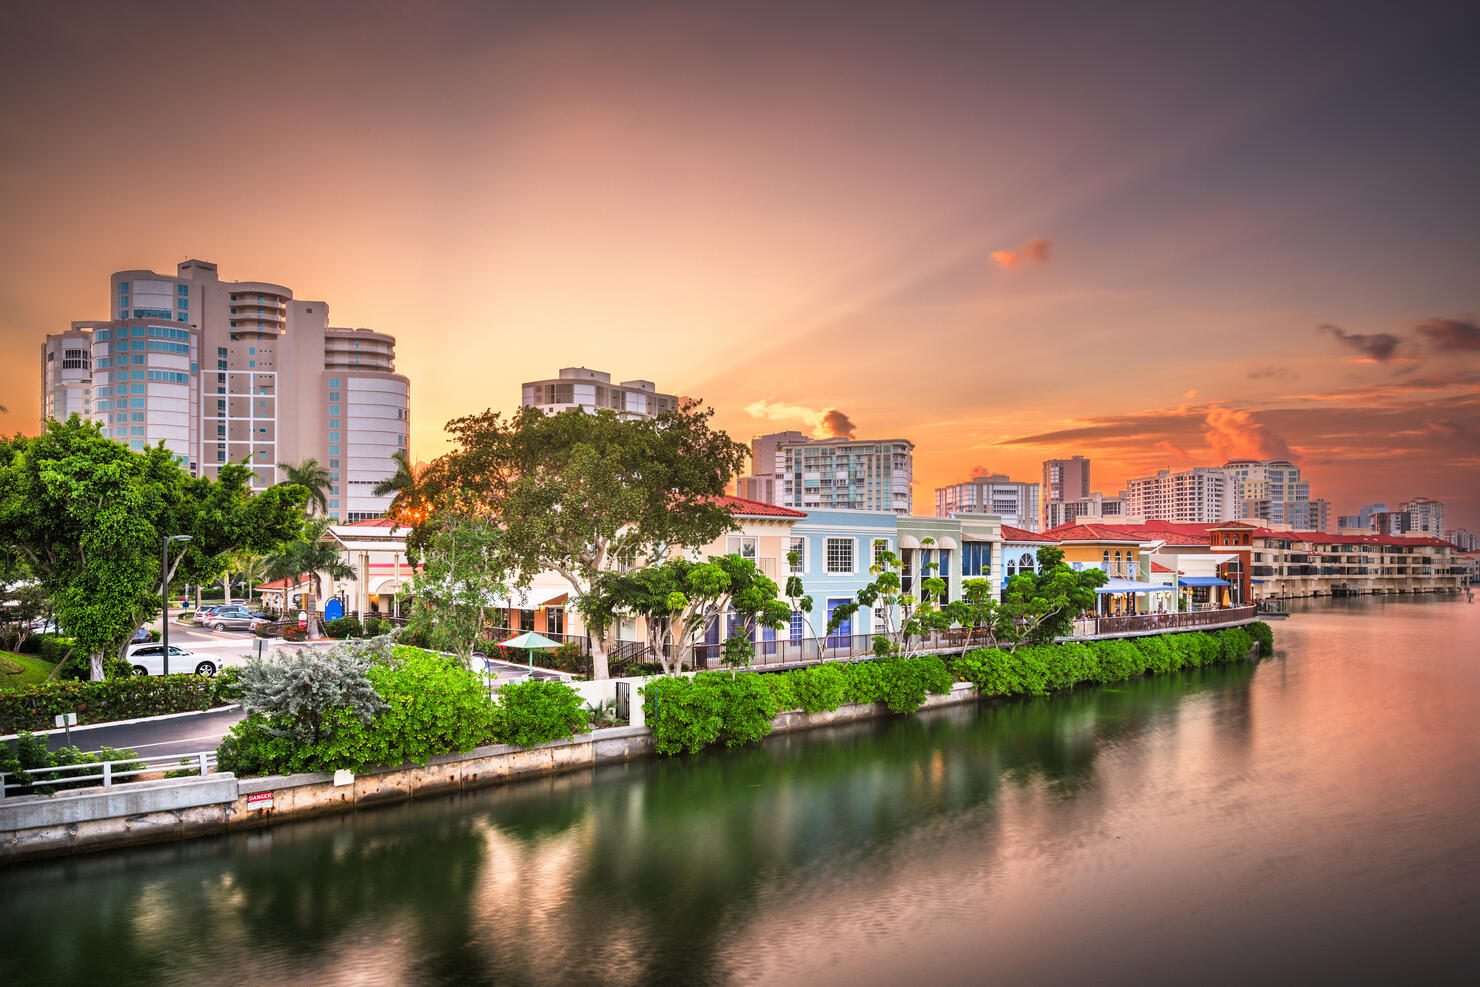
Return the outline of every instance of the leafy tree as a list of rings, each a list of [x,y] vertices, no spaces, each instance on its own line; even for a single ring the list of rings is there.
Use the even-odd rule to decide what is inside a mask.
[[[242,463],[223,464],[216,479],[190,476],[162,444],[139,452],[103,437],[99,426],[74,416],[64,423],[49,421],[39,437],[17,436],[0,444],[0,543],[13,547],[47,595],[60,625],[90,659],[92,677],[102,678],[104,652],[122,653],[136,630],[160,612],[162,575],[193,584],[215,579],[224,569],[229,552],[267,549],[298,534],[306,491],[296,486],[278,486],[254,495],[250,489],[251,471]],[[170,573],[161,573],[161,540],[183,533],[193,540],[173,547]]]
[[[755,652],[748,635],[754,626],[778,628],[786,624],[791,610],[777,598],[779,587],[756,567],[754,561],[734,554],[700,561],[677,558],[630,573],[600,573],[583,601],[583,612],[594,635],[604,632],[622,614],[645,617],[651,632],[657,630],[659,659],[666,675],[695,665],[692,651],[711,625],[733,613],[739,617],[744,633],[726,635],[723,655],[728,665],[747,665]]]
[[[455,652],[467,664],[481,637],[486,609],[508,593],[502,571],[498,545],[501,531],[487,519],[448,513],[439,518],[422,555],[422,569],[413,575],[412,589],[414,608],[408,629],[414,634],[423,635],[430,646]]]
[[[1096,603],[1096,589],[1108,579],[1101,569],[1076,570],[1064,562],[1062,549],[1045,546],[1037,550],[1038,572],[1019,572],[1010,579],[997,609],[995,632],[998,641],[1010,652],[1020,644],[1036,644],[1047,643],[1072,631],[1074,620],[1080,613],[1093,610]]]
[[[267,556],[263,564],[263,576],[269,580],[287,580],[290,586],[306,575],[311,581],[311,593],[303,608],[314,615],[312,621],[317,632],[321,632],[320,619],[317,615],[317,600],[323,596],[322,574],[327,574],[334,579],[352,579],[357,575],[355,569],[345,562],[339,549],[335,547],[329,532],[331,519],[324,517],[312,517],[304,524],[301,538],[283,544],[273,553]]]
[[[378,497],[394,494],[386,515],[399,523],[410,525],[423,519],[418,490],[417,473],[406,452],[398,451],[391,458],[395,465],[395,471],[391,476],[379,482],[373,489],[373,494]]]
[[[677,550],[703,546],[736,525],[720,498],[747,458],[747,448],[711,426],[712,411],[690,402],[680,409],[649,418],[624,420],[609,410],[592,413],[574,410],[550,416],[527,406],[508,419],[490,411],[448,423],[457,448],[430,465],[418,482],[421,500],[442,510],[493,520],[500,527],[499,566],[518,585],[526,585],[541,571],[556,571],[572,585],[579,605],[602,572],[630,573],[652,565]],[[608,677],[607,656],[617,630],[614,622],[592,638],[594,677]],[[436,529],[422,522],[409,539],[412,550],[419,551]]]
[[[278,468],[283,471],[285,478],[282,485],[294,485],[303,487],[308,493],[308,502],[311,513],[315,507],[319,513],[327,513],[327,492],[331,485],[331,478],[328,470],[321,466],[315,458],[307,458],[296,466],[286,463],[278,463]]]

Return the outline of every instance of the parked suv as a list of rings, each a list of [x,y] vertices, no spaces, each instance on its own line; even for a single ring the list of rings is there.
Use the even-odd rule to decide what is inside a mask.
[[[216,604],[200,607],[195,613],[191,621],[197,625],[203,626],[209,624],[209,617],[217,611],[230,608],[232,606],[228,604]]]
[[[235,629],[254,630],[259,626],[268,622],[265,616],[242,607],[221,607],[215,609],[199,623],[214,630]]]
[[[164,645],[157,643],[130,646],[126,659],[134,675],[163,675]],[[171,645],[168,649],[172,673],[191,673],[209,677],[215,675],[218,667],[215,660],[200,656]]]

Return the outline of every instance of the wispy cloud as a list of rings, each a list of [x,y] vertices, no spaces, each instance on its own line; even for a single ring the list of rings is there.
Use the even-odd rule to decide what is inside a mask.
[[[999,250],[991,252],[989,257],[1002,268],[1012,268],[1025,263],[1046,263],[1051,260],[1052,244],[1046,238],[1034,237],[1015,250]]]
[[[1297,375],[1286,367],[1264,366],[1250,369],[1247,373],[1248,378],[1254,380],[1278,378],[1279,379],[1294,379]]]
[[[1416,333],[1426,338],[1430,347],[1437,351],[1480,351],[1480,326],[1471,321],[1443,318],[1433,318],[1418,323],[1415,327]]]
[[[1328,333],[1348,347],[1364,353],[1367,358],[1379,362],[1391,360],[1402,341],[1400,337],[1390,333],[1375,333],[1371,334],[1349,333],[1338,326],[1331,324],[1324,324],[1319,327],[1320,331]]]

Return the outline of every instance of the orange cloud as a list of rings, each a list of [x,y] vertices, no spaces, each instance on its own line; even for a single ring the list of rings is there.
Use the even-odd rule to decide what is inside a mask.
[[[1011,268],[1028,262],[1047,263],[1051,258],[1051,242],[1044,238],[1035,237],[1026,241],[1018,250],[1002,250],[994,251],[988,256],[1002,268]]]
[[[1208,408],[1204,418],[1204,437],[1215,460],[1222,461],[1241,458],[1260,459],[1291,459],[1294,455],[1285,440],[1260,423],[1247,411],[1214,405]]]

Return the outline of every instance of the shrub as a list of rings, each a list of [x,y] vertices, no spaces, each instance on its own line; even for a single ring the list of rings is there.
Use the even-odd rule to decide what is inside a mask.
[[[242,670],[241,666],[227,666],[220,669],[218,673],[212,680],[214,684],[217,705],[225,705],[238,702],[242,697],[242,689],[240,685]]]
[[[76,772],[52,772],[45,769],[80,764],[94,764],[109,761],[124,762],[115,765],[114,771],[129,771],[145,768],[135,751],[104,747],[95,753],[86,753],[74,746],[64,747],[55,752],[49,752],[44,739],[22,730],[17,737],[14,752],[6,745],[0,745],[0,771],[12,777],[13,781],[29,785],[31,794],[50,794],[59,790],[69,790],[102,785],[101,775],[79,781]],[[138,775],[113,778],[115,785],[137,780]]]
[[[290,624],[283,627],[281,635],[283,640],[293,642],[301,642],[307,639],[307,633],[305,629],[295,624]]]
[[[195,610],[183,610],[176,613],[174,618],[176,622],[187,624],[192,623],[195,615]]]
[[[279,628],[272,623],[264,623],[255,627],[253,633],[258,637],[267,639],[276,637],[279,633]]]
[[[377,637],[393,629],[393,625],[373,614],[366,617],[361,623],[360,637]]]
[[[716,743],[734,746],[759,740],[770,733],[772,721],[778,713],[773,686],[765,680],[778,677],[753,673],[705,672],[689,678],[664,677],[643,687],[644,707],[659,752],[665,754],[692,753]]]
[[[895,714],[912,713],[923,704],[927,692],[943,693],[950,690],[951,676],[939,656],[923,656],[914,659],[888,658],[848,665],[846,673],[849,701],[864,703],[883,703]]]
[[[788,679],[795,706],[786,708],[798,708],[810,713],[835,710],[848,700],[848,680],[842,668],[835,664],[822,664],[789,672],[777,677]]]
[[[1173,670],[1175,662],[1175,654],[1163,635],[1152,635],[1130,639],[1139,653],[1146,669],[1153,673],[1164,674]]]
[[[386,704],[368,677],[373,662],[390,656],[388,646],[340,644],[322,652],[309,649],[279,650],[270,658],[254,658],[240,672],[241,706],[246,712],[272,719],[282,717],[288,724],[288,737],[301,746],[319,743],[327,737],[331,714],[342,711],[367,723]]]
[[[1273,634],[1271,626],[1266,622],[1258,621],[1249,625],[1245,629],[1259,644],[1259,653],[1261,657],[1270,657],[1273,653]]]
[[[528,680],[503,686],[498,691],[497,737],[502,742],[527,747],[570,737],[589,728],[589,718],[579,694],[564,682]]]
[[[762,674],[763,680],[770,690],[775,704],[778,711],[791,710],[801,708],[795,689],[795,680],[790,672]]]
[[[1094,653],[1082,643],[1040,645],[1025,649],[1041,660],[1047,672],[1046,687],[1050,690],[1065,689],[1096,678],[1098,671]]]
[[[1131,640],[1120,639],[1093,642],[1088,645],[1095,654],[1098,666],[1096,681],[1103,683],[1115,682],[1141,674],[1147,669],[1147,663],[1142,653]]]
[[[352,637],[358,637],[363,635],[363,628],[358,619],[351,617],[341,617],[326,622],[324,626],[325,633],[332,638],[341,639]]]
[[[26,688],[0,692],[0,733],[53,728],[56,713],[77,712],[79,725],[213,708],[216,703],[215,680],[191,674],[173,674],[169,676],[128,676],[95,681],[55,681]]]

